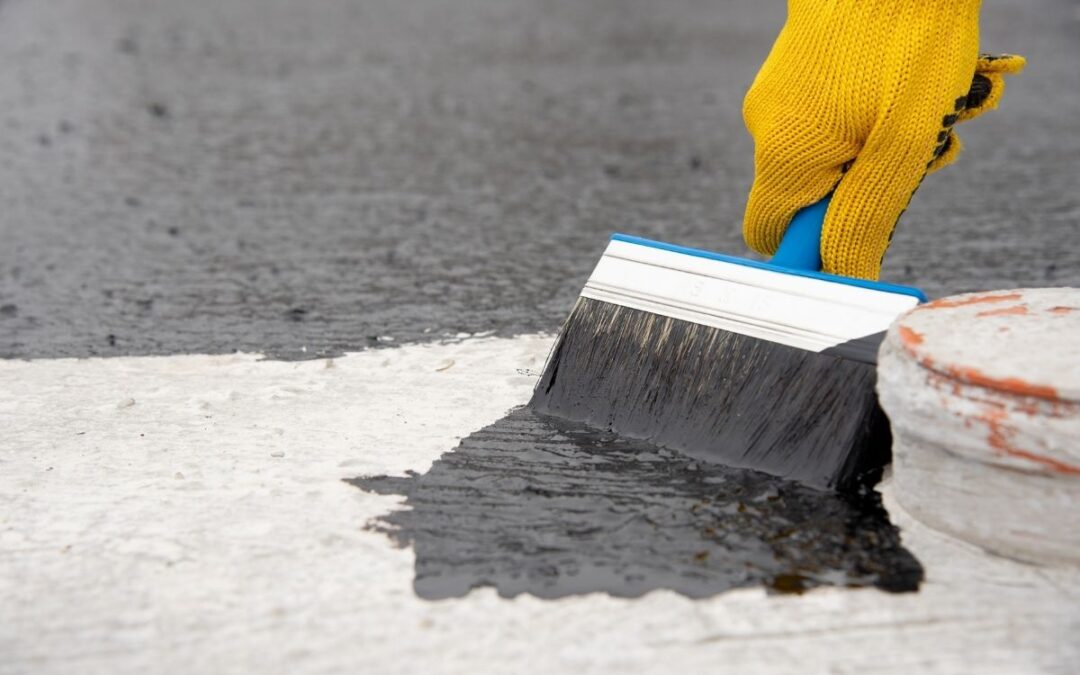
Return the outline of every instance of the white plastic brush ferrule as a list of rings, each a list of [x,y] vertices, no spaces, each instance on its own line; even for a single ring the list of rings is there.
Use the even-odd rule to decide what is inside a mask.
[[[830,350],[838,356],[873,364],[882,335],[897,316],[918,305],[918,297],[790,273],[756,264],[741,264],[612,239],[580,296],[816,352]]]

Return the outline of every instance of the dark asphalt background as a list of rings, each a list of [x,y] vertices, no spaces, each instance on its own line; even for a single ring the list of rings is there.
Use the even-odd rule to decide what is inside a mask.
[[[783,0],[186,0],[4,0],[0,13],[0,357],[26,357],[261,351],[283,356],[355,350],[386,336],[398,344],[464,331],[506,334],[557,329],[613,229],[742,254],[739,225],[752,170],[752,147],[741,121],[740,102],[784,18]],[[1002,109],[961,128],[968,150],[961,163],[927,180],[901,224],[886,266],[886,279],[922,285],[930,294],[1009,286],[1080,285],[1080,132],[1080,10],[1073,0],[990,0],[984,7],[984,49],[1024,53],[1030,60],[1028,72],[1012,80]]]

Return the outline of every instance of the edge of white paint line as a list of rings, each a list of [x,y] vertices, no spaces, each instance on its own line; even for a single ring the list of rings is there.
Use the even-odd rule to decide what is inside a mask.
[[[340,480],[355,475],[423,471],[460,439],[527,401],[550,347],[551,337],[528,336],[363,352],[327,361],[262,361],[255,355],[153,357],[42,361],[0,361],[0,492],[0,634],[1,672],[67,673],[308,672],[533,672],[572,671],[669,672],[673,669],[789,673],[830,670],[893,673],[1062,671],[1080,656],[1074,637],[1080,618],[1076,571],[1043,570],[988,555],[918,524],[894,503],[888,483],[882,487],[886,503],[928,576],[920,593],[893,595],[875,590],[818,589],[801,596],[768,596],[762,589],[743,589],[698,602],[661,590],[632,601],[596,594],[545,601],[527,595],[506,601],[487,588],[450,601],[424,602],[412,590],[414,554],[363,525],[400,504],[401,498],[364,493]]]

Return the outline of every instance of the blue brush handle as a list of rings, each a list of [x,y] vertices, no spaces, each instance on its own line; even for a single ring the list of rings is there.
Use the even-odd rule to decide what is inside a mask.
[[[775,265],[795,269],[818,272],[823,268],[820,252],[820,243],[824,220],[832,195],[830,194],[820,201],[797,212],[788,227],[777,251],[770,262]]]

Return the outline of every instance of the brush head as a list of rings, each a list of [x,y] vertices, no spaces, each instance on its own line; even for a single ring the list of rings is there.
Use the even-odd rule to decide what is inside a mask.
[[[615,235],[559,335],[531,404],[536,410],[671,447],[705,459],[762,471],[824,489],[850,489],[875,476],[889,459],[888,423],[876,403],[874,358],[881,336],[896,316],[921,301],[917,290],[787,269],[706,252]]]

